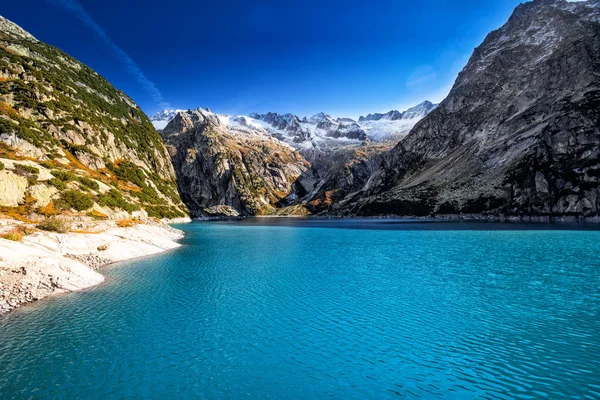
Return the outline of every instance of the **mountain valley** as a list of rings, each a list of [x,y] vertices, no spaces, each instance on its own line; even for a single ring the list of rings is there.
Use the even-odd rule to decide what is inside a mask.
[[[364,181],[374,170],[379,156],[390,149],[402,139],[415,124],[437,106],[427,101],[402,113],[397,111],[362,118],[360,123],[348,118],[334,118],[324,113],[302,118],[292,114],[267,113],[244,116],[219,115],[202,108],[187,111],[165,110],[149,117],[156,127],[165,126],[160,132],[171,151],[175,168],[179,172],[180,192],[194,217],[272,215],[309,215],[323,211],[344,191],[360,188],[355,183]],[[216,157],[227,162],[218,166],[208,158]],[[263,191],[282,177],[282,181],[274,185],[279,189]],[[260,144],[253,146],[249,156],[247,145],[252,142]],[[278,155],[276,165],[272,161],[272,154]]]
[[[50,210],[56,214],[169,217],[246,217],[258,215],[412,215],[425,216],[449,214],[553,218],[558,217],[593,218],[599,215],[599,55],[600,3],[596,0],[569,2],[558,0],[537,0],[519,5],[505,25],[487,36],[459,75],[447,98],[438,105],[427,101],[405,111],[375,113],[355,119],[321,113],[308,117],[271,112],[242,115],[218,114],[206,109],[160,111],[148,119],[132,100],[87,67],[54,48],[44,44],[6,19],[0,20],[0,48],[2,64],[0,87],[2,160],[0,206],[23,219],[40,218]]]
[[[287,195],[278,197],[279,212],[288,213],[349,216],[408,215],[426,216],[459,214],[522,218],[594,218],[599,215],[600,127],[600,60],[598,33],[600,26],[600,1],[570,2],[555,0],[537,0],[519,5],[505,25],[490,34],[474,52],[446,99],[439,105],[426,102],[404,112],[394,110],[384,114],[370,114],[355,121],[348,118],[334,118],[324,112],[304,119],[292,114],[267,113],[244,116],[217,115],[223,129],[240,139],[245,135],[273,138],[291,147],[311,165],[297,179]],[[260,186],[271,173],[245,181]],[[219,202],[232,207],[231,201],[220,198]],[[257,215],[243,210],[240,215]]]

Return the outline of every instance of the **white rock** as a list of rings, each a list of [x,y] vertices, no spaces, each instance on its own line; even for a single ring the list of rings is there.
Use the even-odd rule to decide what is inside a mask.
[[[38,184],[29,188],[29,192],[36,200],[36,207],[44,207],[49,204],[53,197],[58,191],[56,188],[42,184]]]
[[[23,201],[28,182],[26,178],[17,175],[7,170],[0,170],[0,206],[16,207]]]

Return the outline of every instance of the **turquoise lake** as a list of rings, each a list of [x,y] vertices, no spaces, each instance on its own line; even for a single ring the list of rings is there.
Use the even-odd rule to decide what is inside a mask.
[[[106,284],[81,292],[52,297],[0,317],[0,399],[173,399],[186,398],[221,399],[364,399],[429,398],[474,399],[600,398],[600,231],[587,225],[546,225],[358,220],[263,220],[236,222],[200,222],[178,227],[187,231],[181,248],[161,255],[105,267]]]

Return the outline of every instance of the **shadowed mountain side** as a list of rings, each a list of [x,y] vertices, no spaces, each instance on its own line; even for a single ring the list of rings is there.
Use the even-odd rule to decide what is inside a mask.
[[[596,216],[599,210],[600,140],[600,1],[576,2],[540,0],[520,5],[502,28],[491,33],[475,51],[446,99],[414,128],[383,160],[380,167],[368,180],[360,191],[350,194],[342,201],[333,205],[329,212],[346,215],[483,213],[537,216]]]

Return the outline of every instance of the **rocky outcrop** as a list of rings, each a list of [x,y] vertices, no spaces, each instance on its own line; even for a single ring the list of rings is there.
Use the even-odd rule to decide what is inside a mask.
[[[343,148],[329,152],[313,160],[312,181],[296,189],[296,203],[303,204],[310,214],[317,214],[328,213],[332,206],[343,200],[346,194],[360,190],[368,179],[380,166],[383,155],[392,147],[385,144],[370,144],[355,148]],[[311,191],[307,192],[302,189],[306,187],[314,187]],[[299,180],[300,182],[310,177],[306,175]]]
[[[247,131],[232,130],[227,125],[222,123],[220,117],[206,110],[200,108],[193,111],[179,113],[165,128],[162,133],[177,171],[179,190],[183,199],[194,217],[221,216],[247,216],[269,214],[273,212],[279,203],[291,193],[295,182],[310,166],[306,160],[291,147],[268,135]]]
[[[569,2],[558,0],[536,0],[518,6],[508,22],[500,29],[491,33],[475,51],[446,99],[414,128],[384,159],[381,166],[368,180],[361,190],[351,194],[332,208],[335,213],[365,215],[394,214],[473,213],[561,217],[566,216],[591,217],[599,213],[600,140],[600,2],[596,0],[581,2]]]
[[[43,207],[47,206],[58,193],[58,191],[55,187],[42,184],[37,184],[30,187],[28,192],[32,197],[36,199],[36,203],[37,207]]]
[[[157,130],[163,130],[166,126],[176,115],[179,112],[186,111],[182,110],[165,109],[165,110],[154,113],[149,118],[152,123]]]
[[[24,200],[28,182],[26,178],[17,175],[7,170],[2,170],[0,173],[0,206],[16,207]]]
[[[235,218],[240,216],[240,213],[231,206],[223,205],[215,206],[203,209],[203,213],[209,218]]]
[[[335,138],[345,138],[362,141],[367,141],[368,137],[365,131],[359,124],[355,123],[340,122],[335,128],[335,130],[331,130],[331,129],[327,132],[327,136]]]

